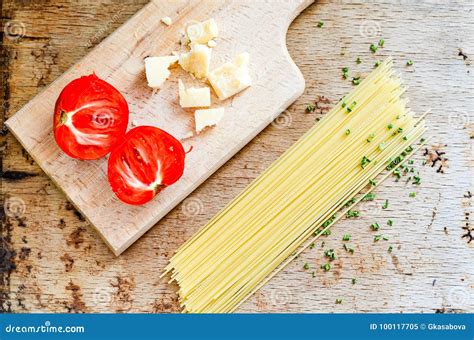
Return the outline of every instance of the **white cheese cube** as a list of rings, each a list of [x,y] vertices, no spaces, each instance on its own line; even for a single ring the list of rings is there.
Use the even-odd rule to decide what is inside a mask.
[[[192,74],[197,78],[204,78],[208,76],[211,56],[211,49],[205,45],[193,44],[191,46],[191,51],[187,53],[182,53],[179,57],[179,63],[182,68],[186,71]]]
[[[196,132],[199,133],[206,127],[216,125],[223,118],[224,114],[224,108],[216,108],[214,109],[203,109],[195,111],[195,118]]]
[[[183,136],[180,140],[183,141],[187,139],[192,138],[194,136],[194,132],[193,131],[189,131],[184,135]]]
[[[211,48],[213,48],[217,46],[217,44],[214,40],[210,40],[207,42],[207,46]]]
[[[161,22],[168,26],[170,26],[172,23],[172,19],[170,17],[166,16],[166,17],[161,18]]]
[[[218,30],[217,24],[214,19],[210,19],[203,22],[197,22],[190,25],[186,27],[186,33],[191,43],[206,44],[210,40],[218,36],[219,31]]]
[[[186,89],[181,79],[178,80],[179,94],[179,100],[180,106],[184,108],[195,107],[209,107],[211,104],[210,90],[209,87],[204,87],[200,88],[196,87],[191,87]]]
[[[169,67],[178,61],[178,56],[166,56],[164,57],[149,57],[145,58],[145,69],[148,86],[152,88],[157,89],[161,87],[162,85],[170,75]]]
[[[234,57],[233,61],[226,63],[220,67],[210,72],[208,76],[209,81],[218,96],[220,100],[224,100],[240,92],[251,85],[251,79],[248,68],[249,60],[249,53],[243,53]]]

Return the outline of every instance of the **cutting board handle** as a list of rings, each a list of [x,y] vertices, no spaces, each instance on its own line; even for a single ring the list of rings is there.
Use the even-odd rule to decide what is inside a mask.
[[[288,19],[288,24],[285,31],[286,32],[289,26],[300,13],[304,10],[310,5],[316,1],[314,0],[289,0],[291,1],[287,1],[291,7],[293,9],[289,12]]]

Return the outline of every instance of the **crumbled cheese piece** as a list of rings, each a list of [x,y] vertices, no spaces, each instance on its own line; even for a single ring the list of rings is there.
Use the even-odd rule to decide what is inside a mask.
[[[187,53],[182,53],[179,57],[179,63],[184,70],[192,74],[197,78],[204,78],[208,76],[211,56],[211,49],[204,45],[195,44],[191,44],[191,51]]]
[[[208,47],[213,48],[217,45],[215,41],[216,40],[209,40],[207,43]]]
[[[194,135],[193,131],[188,131],[181,139],[182,141],[193,137]]]
[[[220,67],[210,72],[208,76],[209,81],[221,101],[226,99],[240,92],[251,85],[251,79],[248,68],[249,60],[249,53],[242,53],[233,58],[232,62],[226,63]]]
[[[179,92],[179,100],[180,106],[184,108],[195,107],[209,107],[211,104],[210,91],[209,87],[204,87],[200,88],[196,87],[191,87],[186,89],[182,81],[179,78],[178,82]]]
[[[195,111],[195,118],[196,132],[199,133],[206,127],[215,125],[223,118],[224,114],[224,108],[215,108],[213,109],[204,109]]]
[[[170,26],[172,23],[172,19],[170,17],[166,16],[166,17],[161,18],[161,22],[168,26]]]
[[[178,56],[166,56],[164,57],[149,57],[145,58],[145,67],[146,77],[148,82],[148,86],[155,89],[159,89],[166,80],[170,75],[169,67],[178,61]]]
[[[191,24],[187,26],[186,31],[188,37],[191,43],[206,44],[210,40],[218,36],[218,29],[217,24],[214,19],[210,19],[203,22],[198,22]]]

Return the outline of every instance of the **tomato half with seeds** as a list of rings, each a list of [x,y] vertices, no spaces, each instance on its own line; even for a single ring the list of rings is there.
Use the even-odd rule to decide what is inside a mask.
[[[140,205],[149,201],[163,189],[179,180],[184,171],[185,153],[181,142],[171,135],[161,129],[150,126],[140,126],[129,131],[122,142],[112,151],[108,163],[108,179],[112,189],[118,198],[123,202],[134,205]]]
[[[54,134],[57,144],[65,153],[71,157],[83,160],[91,160],[100,158],[108,154],[115,145],[123,139],[128,125],[129,113],[128,105],[122,94],[114,86],[92,74],[74,80],[67,84],[60,94],[56,102],[54,116]]]

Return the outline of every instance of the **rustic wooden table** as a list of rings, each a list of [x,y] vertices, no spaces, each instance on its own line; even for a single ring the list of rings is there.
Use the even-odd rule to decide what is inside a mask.
[[[358,3],[338,1],[316,3],[303,12],[290,27],[287,39],[290,53],[305,76],[306,92],[289,109],[156,226],[117,259],[32,160],[10,133],[3,129],[1,138],[2,166],[2,219],[0,251],[0,311],[23,312],[170,312],[179,311],[174,289],[157,278],[173,251],[258,175],[314,123],[315,118],[322,117],[336,100],[351,89],[351,82],[341,78],[341,68],[347,66],[351,75],[367,74],[377,60],[392,54],[399,71],[409,87],[410,106],[417,114],[432,109],[427,118],[431,139],[427,148],[415,156],[415,167],[421,174],[422,184],[417,186],[390,178],[376,192],[376,200],[359,205],[361,218],[341,221],[332,228],[332,233],[302,254],[243,305],[239,312],[474,312],[474,237],[472,197],[473,184],[474,86],[471,57],[474,53],[474,5],[470,2],[406,2]],[[5,120],[144,5],[146,0],[117,1],[38,1],[2,0],[1,99],[1,120]],[[328,273],[318,268],[324,261],[323,249],[334,248],[339,256]],[[377,220],[382,226],[381,231],[390,240],[376,242],[369,225]],[[343,251],[341,237],[350,233],[354,254]],[[374,54],[369,50],[370,43],[377,43],[383,37],[386,44]],[[306,104],[316,104],[315,112],[305,113]],[[389,200],[388,209],[382,209],[385,198]],[[393,227],[386,226],[387,218],[393,220]],[[417,192],[416,198],[409,197],[410,192]],[[413,66],[405,66],[411,58]],[[310,270],[302,269],[307,262]]]

